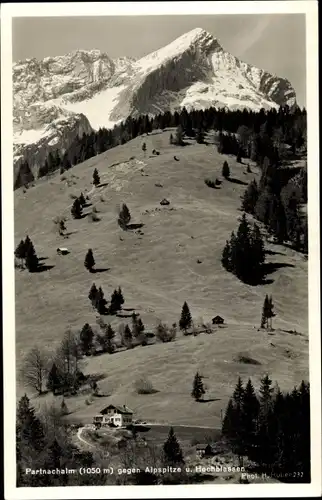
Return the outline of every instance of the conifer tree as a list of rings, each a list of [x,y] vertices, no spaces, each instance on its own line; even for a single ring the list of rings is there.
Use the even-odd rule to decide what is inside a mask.
[[[259,391],[260,395],[259,396],[260,407],[258,425],[258,437],[257,435],[258,447],[257,452],[258,456],[257,458],[261,464],[265,464],[267,466],[272,462],[274,451],[273,452],[274,440],[271,430],[271,423],[273,412],[273,394],[272,381],[267,374],[261,379],[261,383]]]
[[[30,241],[31,242],[27,245],[26,252],[25,261],[27,269],[31,272],[35,272],[37,270],[39,263],[39,261],[32,242]]]
[[[269,302],[268,295],[266,295],[264,301],[263,307],[262,309],[261,324],[261,328],[268,328],[269,307]]]
[[[86,323],[83,327],[80,333],[80,346],[81,350],[84,355],[88,355],[91,353],[93,345],[94,332],[88,323]]]
[[[254,213],[259,194],[257,184],[255,178],[248,186],[245,191],[242,202],[242,210],[248,213],[253,215]]]
[[[144,141],[142,145],[142,150],[145,156],[146,152],[146,148],[147,150],[146,144]]]
[[[85,257],[84,265],[86,269],[90,272],[93,272],[93,267],[95,266],[95,262],[92,249],[89,249]]]
[[[97,168],[95,168],[93,174],[93,183],[96,188],[100,183],[100,178]]]
[[[14,253],[16,257],[17,258],[21,260],[21,264],[23,264],[23,262],[26,256],[26,245],[24,241],[22,239],[19,244],[17,246]]]
[[[123,294],[121,288],[122,287],[118,287],[117,292],[117,296],[119,305],[119,309],[122,309],[123,303],[124,305],[124,299]]]
[[[121,228],[125,230],[131,219],[131,215],[129,210],[126,204],[123,204],[121,209],[119,213],[118,222]]]
[[[202,378],[199,374],[198,372],[197,372],[194,378],[193,385],[192,393],[191,394],[193,398],[197,401],[201,401],[200,400],[205,393],[205,390],[203,385]]]
[[[199,129],[198,130],[196,136],[196,142],[199,144],[204,144],[205,141],[204,132],[201,128]]]
[[[248,456],[253,452],[256,445],[256,440],[257,424],[259,412],[259,402],[256,395],[251,379],[249,379],[246,385],[243,396],[242,409],[242,425],[243,439],[245,446],[245,451]]]
[[[82,192],[81,193],[78,199],[79,199],[79,201],[82,207],[86,204],[86,201],[84,196]]]
[[[182,308],[181,316],[179,322],[179,326],[181,330],[186,330],[191,327],[192,322],[192,318],[189,307],[186,301],[185,301]]]
[[[35,414],[35,409],[30,405],[30,401],[26,394],[19,400],[16,415],[16,425],[17,445],[20,453],[22,447],[40,452],[43,448],[44,444],[44,431],[42,423]]]
[[[224,248],[222,253],[222,257],[221,261],[223,266],[227,271],[231,271],[231,258],[232,260],[231,253],[231,246],[228,240],[227,240]]]
[[[127,347],[131,347],[132,345],[132,338],[133,338],[131,330],[129,326],[130,325],[126,325],[124,331],[123,339],[124,343]]]
[[[102,289],[103,288],[99,287],[96,297],[96,307],[99,314],[105,314],[106,312],[106,306],[107,302],[105,298],[104,299],[104,294]]]
[[[226,409],[224,418],[222,424],[222,433],[224,437],[228,440],[233,436],[234,432],[234,424],[235,426],[234,419],[235,413],[232,399],[230,398]]]
[[[169,466],[182,465],[184,464],[183,452],[177,439],[174,432],[173,427],[170,427],[169,434],[167,440],[163,446],[164,464]]]
[[[226,179],[228,179],[230,176],[230,171],[227,161],[224,161],[222,169],[222,176]]]
[[[47,388],[48,390],[53,392],[53,395],[55,395],[62,385],[62,375],[58,369],[56,363],[53,363],[50,371],[49,372],[47,382]]]
[[[183,129],[181,125],[179,125],[176,130],[176,134],[174,143],[177,145],[183,145]]]
[[[109,342],[111,342],[115,336],[115,332],[110,324],[108,324],[107,327],[106,333],[106,337]]]
[[[55,438],[48,448],[48,456],[46,462],[46,466],[51,469],[60,469],[61,467],[62,460],[63,454],[63,450],[61,446],[59,444],[56,438]]]
[[[96,302],[98,290],[97,289],[95,283],[93,283],[89,292],[89,293],[88,297],[91,302],[93,307],[95,308],[96,306]]]
[[[82,216],[82,207],[79,198],[76,198],[73,203],[72,207],[71,208],[71,215],[72,215],[74,219],[80,219]]]
[[[115,314],[120,309],[120,305],[118,291],[116,290],[114,290],[111,296],[109,310],[110,314]]]
[[[171,145],[175,142],[174,141],[172,133],[170,135],[169,142]]]

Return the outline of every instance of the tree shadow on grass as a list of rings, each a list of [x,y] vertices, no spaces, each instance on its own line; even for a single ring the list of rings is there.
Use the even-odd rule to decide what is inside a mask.
[[[139,229],[143,227],[144,227],[144,223],[137,223],[135,224],[128,224],[126,227],[127,230],[130,230]]]
[[[265,254],[268,255],[281,255],[285,256],[285,253],[275,251],[271,250],[265,250]]]
[[[102,187],[108,186],[110,184],[107,182],[103,183],[102,183],[97,186],[97,187],[101,188]]]
[[[48,271],[55,267],[54,265],[48,265],[40,264],[37,268],[37,269],[31,272],[35,273],[39,273],[43,272]]]
[[[256,281],[257,282],[253,282],[247,283],[252,286],[263,285],[271,284],[275,281],[271,278],[267,278],[267,275],[269,275],[282,268],[292,268],[296,267],[292,264],[286,263],[280,263],[276,262],[278,263],[267,263],[263,264],[262,269],[262,278]]]
[[[197,402],[202,403],[206,403],[218,401],[222,400],[219,398],[207,398],[205,399],[201,399]]]
[[[131,318],[132,316],[132,314],[126,314],[116,313],[116,316],[120,318]]]
[[[95,268],[97,269],[92,269],[92,271],[90,272],[95,273],[100,273],[105,272],[110,270],[110,268]]]
[[[48,260],[48,257],[41,257],[37,259],[39,260],[37,261],[41,262],[40,261]]]
[[[262,268],[263,270],[263,275],[266,276],[273,273],[277,270],[283,268],[293,268],[295,267],[293,264],[277,262],[278,263],[267,263],[263,264]]]
[[[229,182],[241,185],[243,185],[247,186],[248,184],[248,183],[236,178],[235,178],[230,177],[226,179],[229,181]]]

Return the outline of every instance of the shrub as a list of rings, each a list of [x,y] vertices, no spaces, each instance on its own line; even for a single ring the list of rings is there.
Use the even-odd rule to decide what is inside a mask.
[[[208,187],[215,188],[215,182],[214,182],[210,179],[206,178],[204,182],[205,182],[205,183]]]
[[[136,392],[139,394],[152,394],[156,392],[151,381],[148,378],[144,377],[139,378],[141,379],[136,380],[135,385]]]
[[[171,329],[165,324],[160,321],[156,328],[156,330],[155,334],[157,338],[163,342],[169,342],[173,340],[176,336],[176,324],[173,324]]]

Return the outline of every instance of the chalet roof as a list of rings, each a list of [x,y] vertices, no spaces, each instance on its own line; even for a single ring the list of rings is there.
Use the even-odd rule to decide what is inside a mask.
[[[109,405],[100,411],[100,414],[105,414],[107,413],[109,409],[116,409],[118,413],[123,414],[133,414],[133,412],[130,408],[125,405],[115,405],[111,404]]]
[[[224,318],[220,317],[222,316],[217,315],[211,320],[216,321],[214,320],[219,320],[224,321]]]

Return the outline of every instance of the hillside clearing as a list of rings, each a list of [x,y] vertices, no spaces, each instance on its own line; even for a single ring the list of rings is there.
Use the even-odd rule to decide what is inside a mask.
[[[169,324],[178,322],[183,302],[187,301],[194,319],[202,318],[208,323],[217,313],[223,317],[227,326],[211,335],[181,338],[170,344],[161,344],[89,359],[86,372],[106,372],[108,377],[99,383],[102,392],[112,391],[113,402],[125,403],[134,409],[138,418],[177,423],[205,423],[220,427],[220,409],[224,409],[238,375],[254,378],[255,384],[265,371],[287,389],[308,376],[308,358],[307,327],[308,319],[307,263],[300,254],[283,246],[267,245],[271,252],[266,261],[280,264],[280,268],[266,278],[273,281],[256,287],[245,285],[223,269],[220,260],[225,241],[236,228],[240,215],[240,198],[246,186],[223,180],[220,189],[212,189],[205,185],[204,178],[220,178],[223,161],[228,161],[232,177],[246,182],[259,177],[259,170],[252,165],[252,173],[244,175],[245,165],[236,164],[235,158],[218,154],[212,145],[195,144],[184,147],[170,146],[169,141],[170,130],[138,138],[78,165],[64,175],[74,178],[75,184],[70,186],[57,174],[48,181],[42,179],[24,193],[22,189],[15,191],[15,245],[27,234],[32,238],[38,256],[54,267],[46,272],[31,274],[26,271],[16,271],[16,353],[18,366],[22,356],[33,344],[53,348],[68,327],[78,330],[87,322],[95,326],[96,316],[88,299],[88,292],[93,282],[102,287],[107,300],[115,287],[122,286],[126,307],[139,312],[148,332],[159,319]],[[90,201],[97,207],[101,221],[93,224],[87,216],[80,220],[71,219],[71,195],[90,195]],[[215,401],[196,404],[190,396],[193,375],[200,368],[208,378]],[[272,293],[275,306],[274,337],[258,330],[264,296]],[[67,403],[69,408],[80,419],[87,419],[104,405],[105,398],[99,398],[90,406],[84,406],[84,396],[77,396]],[[131,222],[143,224],[141,236],[134,231],[123,232],[117,225],[118,206],[126,202],[132,215]],[[145,373],[160,392],[150,395],[137,395],[132,388],[133,380]],[[93,248],[97,268],[110,268],[107,272],[91,274],[83,267],[87,248]],[[53,218],[66,214],[69,238],[63,241],[55,231]],[[260,365],[240,363],[232,360],[241,353],[259,361]],[[100,171],[101,187],[93,188],[91,184],[94,166]],[[69,256],[58,256],[55,250],[63,243],[70,251]],[[114,317],[105,317],[115,326],[128,320]],[[302,332],[304,336],[294,336],[281,330],[296,330]],[[159,202],[165,197],[171,204],[162,208]],[[161,155],[150,158],[150,153],[155,147]],[[143,153],[141,147],[143,140],[147,146],[147,154]],[[286,348],[295,356],[285,356]],[[92,212],[90,207],[83,212]]]

